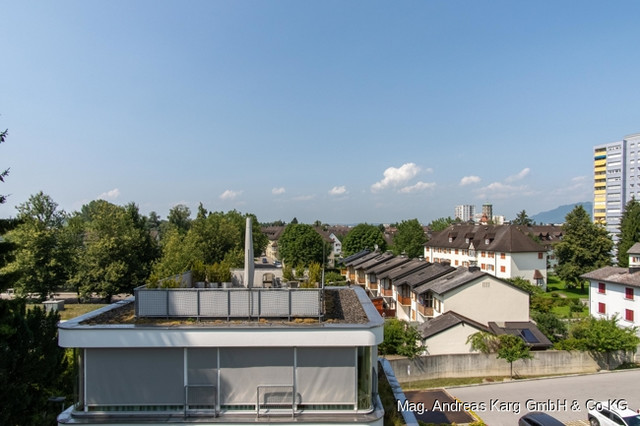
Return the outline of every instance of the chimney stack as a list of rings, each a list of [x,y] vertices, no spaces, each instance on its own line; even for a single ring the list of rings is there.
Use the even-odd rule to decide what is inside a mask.
[[[247,288],[252,288],[254,279],[254,258],[252,236],[252,221],[251,217],[247,217],[246,220],[245,243],[244,264],[244,286]]]

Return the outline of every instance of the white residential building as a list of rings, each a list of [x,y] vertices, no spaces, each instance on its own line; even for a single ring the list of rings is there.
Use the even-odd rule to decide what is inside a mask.
[[[460,220],[464,222],[467,222],[474,219],[475,211],[475,205],[457,205],[455,208],[455,218]]]
[[[500,278],[512,278],[521,277],[527,280],[532,284],[546,288],[547,278],[547,249],[522,232],[519,227],[512,225],[452,225],[444,230],[434,234],[430,240],[425,244],[425,260],[433,262],[448,263],[455,267],[462,266],[466,267],[476,265],[483,271]]]
[[[640,327],[640,243],[636,243],[628,252],[629,256],[629,268],[609,266],[582,275],[583,278],[589,281],[589,304],[590,314],[597,318],[608,318],[617,317],[619,325],[626,327]]]

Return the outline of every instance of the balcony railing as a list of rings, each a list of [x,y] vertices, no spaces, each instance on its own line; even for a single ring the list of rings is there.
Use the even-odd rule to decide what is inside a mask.
[[[392,289],[388,289],[382,288],[382,295],[385,296],[392,297],[393,295],[393,291]]]
[[[369,283],[369,289],[372,290],[377,290],[378,288],[378,284],[376,283]]]
[[[322,306],[322,289],[286,289],[242,288],[214,289],[184,288],[148,288],[142,286],[134,289],[135,301],[135,312],[137,317],[167,317],[206,318],[266,318],[318,317],[320,321],[323,315]]]
[[[434,317],[433,316],[433,312],[434,312],[432,307],[427,307],[420,304],[418,304],[418,312],[425,317],[430,318]]]
[[[411,298],[409,297],[405,297],[398,295],[397,300],[398,298],[398,303],[404,306],[411,306]]]
[[[204,413],[213,415],[216,418],[218,413],[217,402],[217,390],[215,386],[211,385],[185,385],[184,417],[193,414],[200,414]]]

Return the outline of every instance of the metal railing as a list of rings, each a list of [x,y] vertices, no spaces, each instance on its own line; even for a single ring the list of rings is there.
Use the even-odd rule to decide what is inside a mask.
[[[291,417],[294,417],[297,409],[296,405],[295,390],[294,385],[263,385],[257,387],[257,395],[256,408],[258,417],[262,414],[291,414]]]
[[[184,416],[195,413],[212,415],[216,418],[218,413],[217,404],[217,388],[213,385],[185,385],[184,394]]]
[[[322,302],[322,289],[227,288],[223,289],[179,288],[148,288],[142,286],[134,289],[135,301],[135,313],[137,317],[162,317],[207,318],[266,318],[318,317],[320,321],[323,315]]]

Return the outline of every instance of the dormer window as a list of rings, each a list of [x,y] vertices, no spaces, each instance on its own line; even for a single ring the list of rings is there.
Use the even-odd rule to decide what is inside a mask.
[[[489,245],[490,244],[490,240],[491,239],[487,238],[485,240],[485,245]]]
[[[450,244],[451,243],[453,242],[453,237],[450,236],[448,240]]]
[[[469,238],[467,238],[469,237],[465,238],[465,242],[468,243],[469,243]]]

